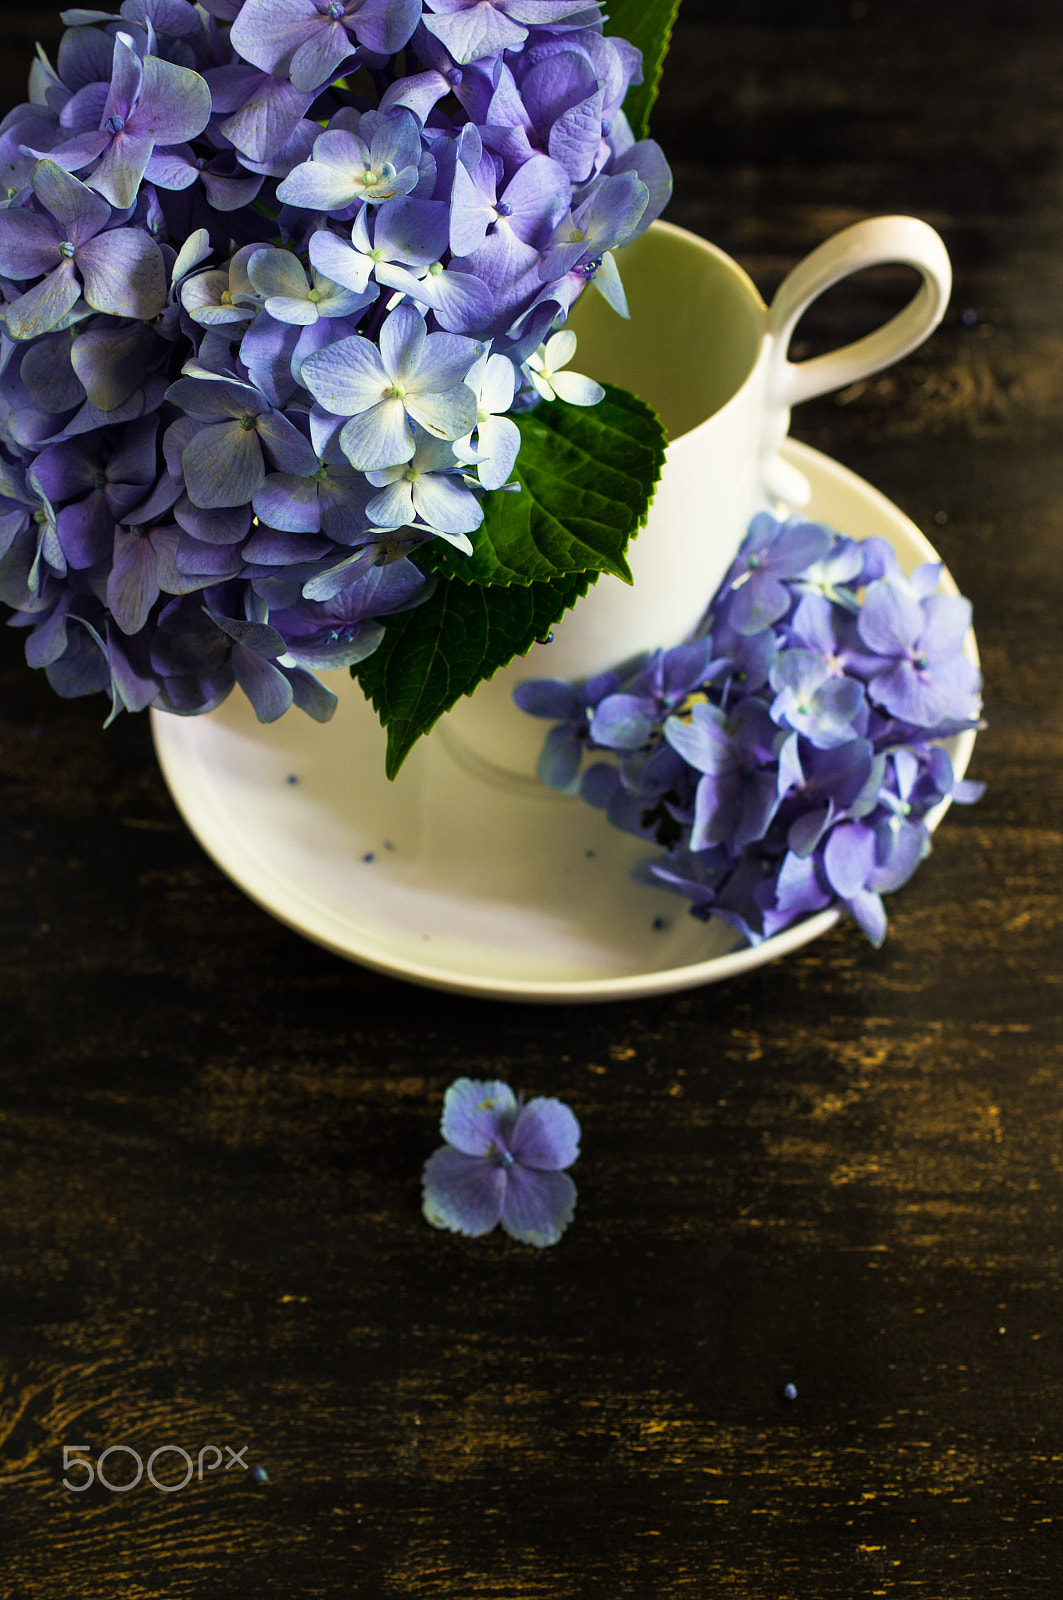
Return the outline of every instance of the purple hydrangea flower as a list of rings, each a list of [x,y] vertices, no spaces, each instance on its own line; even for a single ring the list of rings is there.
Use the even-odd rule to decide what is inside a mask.
[[[763,837],[778,805],[776,759],[781,738],[764,703],[751,697],[739,702],[730,714],[706,702],[694,704],[689,721],[672,716],[664,724],[664,736],[687,763],[703,775],[698,784],[691,849],[698,850],[729,840],[736,851]]]
[[[772,668],[769,680],[777,695],[771,706],[771,718],[778,724],[798,731],[817,747],[826,749],[847,743],[863,731],[859,723],[867,724],[867,709],[862,685],[853,679],[832,673],[828,664],[815,652],[796,649],[782,652]]]
[[[758,633],[784,616],[791,605],[791,596],[783,580],[799,576],[813,563],[824,559],[830,549],[832,538],[826,529],[798,518],[780,523],[767,512],[753,518],[746,542],[726,582],[725,592],[726,620],[736,632],[748,635]]]
[[[135,228],[108,228],[112,215],[109,203],[49,159],[41,159],[33,170],[32,191],[44,213],[13,209],[0,211],[0,274],[15,280],[40,279],[6,308],[6,325],[14,339],[29,340],[60,326],[74,310],[82,293],[89,308],[121,317],[150,318],[160,314],[166,301],[165,267],[159,247],[149,235]]]
[[[227,0],[121,0],[120,16],[91,9],[70,11],[54,67],[42,53],[31,71],[30,101],[0,121],[7,190],[0,216],[0,262],[7,341],[0,352],[0,593],[26,631],[26,654],[63,695],[109,692],[113,708],[203,713],[240,684],[267,720],[293,704],[324,717],[333,703],[310,669],[365,654],[401,589],[402,563],[439,536],[467,555],[488,494],[509,487],[522,436],[511,415],[545,400],[594,404],[601,389],[565,370],[572,335],[550,338],[592,279],[623,308],[608,248],[646,227],[668,198],[668,168],[652,141],[633,142],[620,107],[641,66],[636,48],[606,34],[596,0]]]
[[[523,683],[513,696],[522,710],[554,720],[537,767],[542,780],[606,811],[610,824],[665,847],[668,853],[635,869],[638,880],[662,884],[687,898],[693,916],[723,920],[754,944],[833,904],[844,908],[877,947],[886,932],[883,896],[906,882],[930,848],[929,814],[944,801],[974,802],[983,786],[956,779],[942,740],[978,724],[979,674],[961,650],[971,613],[968,603],[936,592],[942,568],[931,562],[905,575],[883,540],[859,544],[800,518],[779,522],[766,513],[753,519],[747,540],[707,615],[703,634],[692,643],[654,654],[643,666],[576,685],[553,681]],[[580,772],[584,751],[612,754]]]
[[[405,46],[418,23],[420,8],[416,0],[247,0],[239,10],[230,35],[233,46],[248,61],[269,73],[285,70],[296,90],[313,92],[327,83],[360,47],[388,57]]]
[[[142,59],[130,35],[119,32],[114,39],[112,72],[106,96],[101,107],[97,85],[89,85],[78,92],[64,108],[60,121],[74,133],[73,138],[52,147],[51,156],[69,170],[92,168],[88,183],[119,211],[133,206],[143,177],[156,178],[151,169],[155,149],[182,144],[202,132],[211,114],[211,95],[206,81],[195,71],[149,54]]]
[[[471,430],[477,419],[476,397],[464,381],[483,347],[459,335],[427,332],[425,321],[413,307],[400,306],[384,321],[377,344],[357,334],[311,356],[302,366],[303,381],[326,411],[350,418],[340,433],[340,445],[353,467],[366,472],[386,469],[411,460],[416,449],[412,423],[417,423],[436,438],[454,440]]]
[[[390,531],[414,523],[417,518],[444,536],[466,535],[481,524],[484,514],[478,498],[465,483],[451,445],[416,428],[415,433],[415,451],[409,462],[366,474],[368,482],[380,490],[368,503],[365,511],[377,528]],[[462,547],[472,549],[466,540]]]
[[[548,25],[587,9],[587,0],[428,0],[429,14],[423,18],[424,26],[441,41],[453,59],[462,65],[518,48],[528,37],[527,25]]]
[[[301,207],[310,211],[341,212],[356,202],[381,203],[410,192],[418,183],[421,146],[417,124],[410,113],[401,109],[387,115],[368,111],[357,120],[357,131],[338,126],[330,127],[315,140],[311,159],[293,168],[277,191],[278,199],[287,204]]]
[[[266,458],[281,472],[309,475],[318,469],[318,459],[308,439],[251,384],[222,378],[189,377],[178,380],[167,393],[169,398],[202,426],[195,430],[182,452],[182,468],[189,495],[195,505],[208,509],[246,505],[266,481]]]
[[[479,482],[485,489],[499,489],[508,482],[519,451],[520,435],[518,427],[507,414],[513,404],[517,374],[512,362],[505,356],[484,353],[465,377],[477,400],[476,428],[454,444],[455,456],[476,465]]]
[[[423,1212],[432,1225],[470,1236],[487,1234],[500,1222],[505,1232],[519,1241],[541,1247],[556,1243],[573,1217],[577,1187],[564,1171],[579,1157],[580,1126],[570,1109],[557,1099],[537,1097],[526,1103],[504,1083],[460,1078],[446,1090],[440,1128],[446,1143],[426,1161],[423,1177]]]
[[[378,617],[413,607],[426,597],[430,589],[423,575],[406,559],[388,565],[371,567],[327,601],[312,601],[299,597],[289,605],[271,606],[270,622],[283,636],[287,645],[287,659],[312,670],[333,670],[360,661],[376,647],[384,631]]]
[[[947,718],[962,718],[977,687],[977,671],[962,653],[963,641],[971,622],[970,602],[959,597],[932,594],[919,600],[886,577],[871,584],[856,624],[862,641],[884,661],[868,682],[869,695],[894,716],[918,726],[929,727]]]

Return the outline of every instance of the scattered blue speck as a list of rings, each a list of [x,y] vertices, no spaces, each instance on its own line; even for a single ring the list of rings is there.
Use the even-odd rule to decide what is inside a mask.
[[[297,775],[293,773],[289,773],[286,778],[287,785],[296,785],[299,783],[299,779]]]
[[[368,863],[373,861],[375,857],[373,852],[366,852],[363,856],[363,861]]]
[[[259,1483],[265,1483],[269,1482],[269,1475],[265,1468],[256,1465],[251,1471],[251,1475],[254,1480]]]
[[[783,1398],[788,1401],[792,1401],[796,1400],[798,1392],[796,1387],[792,1382],[788,1382],[784,1387],[782,1391]]]
[[[976,310],[972,308],[968,308],[963,310],[961,317],[963,324],[968,327],[972,327],[976,325],[978,321],[978,314]]]
[[[656,916],[653,921],[653,928],[656,930],[663,930],[667,925],[666,919],[660,916]]]
[[[585,852],[585,857],[589,859],[594,858],[596,853],[593,849],[587,849]]]
[[[389,851],[393,851],[395,847],[393,843],[389,840],[384,840],[383,843],[384,848]]]

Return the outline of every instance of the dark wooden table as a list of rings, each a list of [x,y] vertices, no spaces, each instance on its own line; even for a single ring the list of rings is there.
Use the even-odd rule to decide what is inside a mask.
[[[980,805],[951,812],[928,864],[890,903],[891,936],[878,953],[847,923],[793,958],[719,987],[629,1004],[535,1008],[466,1000],[405,986],[334,959],[270,920],[232,887],[187,834],[158,775],[144,718],[101,731],[99,705],[60,702],[3,636],[0,735],[2,998],[0,1090],[0,1592],[5,1597],[355,1597],[359,1600],[574,1600],[631,1595],[706,1600],[1017,1600],[1063,1590],[1063,1348],[1060,1337],[1063,942],[1063,15],[1056,0],[753,0],[733,8],[687,0],[656,122],[678,178],[671,217],[734,252],[767,292],[825,234],[867,213],[910,211],[940,228],[957,268],[954,305],[931,344],[896,370],[801,411],[798,433],[869,478],[927,530],[974,604],[990,718],[971,771],[989,784]],[[569,1100],[585,1129],[576,1222],[556,1250],[435,1234],[419,1216],[418,1169],[434,1146],[442,1090],[457,1075],[494,1076]],[[63,1445],[247,1449],[244,1462],[175,1493],[63,1489]],[[910,291],[906,274],[886,272],[827,299],[808,320],[807,350],[862,332]],[[6,99],[15,101],[38,15],[7,12]]]

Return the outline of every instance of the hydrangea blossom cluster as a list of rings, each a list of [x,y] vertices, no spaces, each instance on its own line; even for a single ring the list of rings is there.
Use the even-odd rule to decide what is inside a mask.
[[[471,1236],[488,1234],[500,1221],[504,1231],[519,1241],[541,1247],[555,1244],[573,1217],[577,1187],[564,1170],[578,1158],[581,1129],[572,1111],[560,1100],[538,1097],[526,1103],[503,1082],[460,1078],[445,1093],[441,1130],[446,1143],[424,1163],[422,1212],[432,1225]]]
[[[115,708],[206,712],[239,684],[266,721],[295,704],[324,720],[336,702],[314,672],[361,661],[383,637],[380,618],[424,600],[430,584],[409,556],[435,537],[469,553],[486,492],[508,487],[521,436],[509,413],[553,398],[592,404],[603,391],[565,371],[572,336],[550,337],[592,279],[621,313],[625,302],[612,254],[662,210],[671,182],[658,146],[634,139],[620,105],[641,70],[638,50],[605,34],[597,0],[122,0],[120,15],[73,9],[54,65],[41,53],[30,74],[30,100],[0,122],[5,195],[0,212],[0,594],[27,632],[26,657],[65,696],[107,691]]]
[[[698,918],[719,917],[754,944],[835,903],[845,908],[877,947],[887,931],[882,895],[904,884],[931,847],[926,815],[942,800],[976,801],[984,786],[956,779],[942,740],[978,724],[980,675],[962,650],[972,611],[968,600],[938,593],[941,565],[925,564],[906,577],[885,540],[855,541],[798,517],[783,521],[759,513],[708,614],[700,638],[654,655],[625,678],[608,672],[577,686],[548,679],[521,685],[514,694],[523,711],[555,721],[539,759],[539,776],[554,788],[576,790],[618,827],[666,847],[667,854],[636,869],[642,879],[680,892]],[[584,751],[614,753],[580,771]]]

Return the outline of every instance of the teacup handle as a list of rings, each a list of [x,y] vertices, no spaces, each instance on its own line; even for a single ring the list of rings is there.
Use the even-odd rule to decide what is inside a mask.
[[[952,277],[948,255],[940,236],[924,222],[910,217],[892,216],[862,220],[839,232],[812,252],[784,280],[770,306],[767,323],[773,349],[767,383],[767,423],[763,446],[763,483],[766,494],[798,506],[807,504],[811,493],[805,477],[776,454],[788,431],[792,405],[846,386],[892,364],[920,345],[940,322],[949,299]],[[841,349],[795,364],[788,360],[788,348],[796,326],[810,305],[829,287],[860,269],[888,263],[909,264],[921,273],[923,282],[910,303],[881,328]]]

